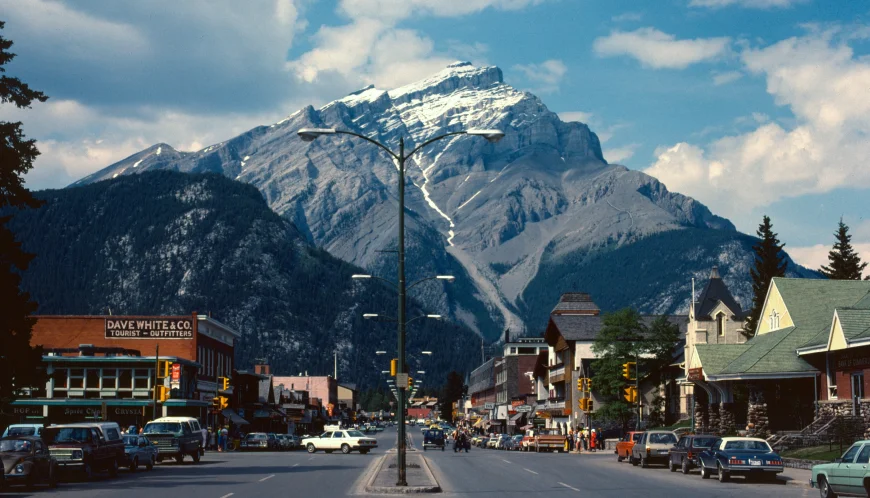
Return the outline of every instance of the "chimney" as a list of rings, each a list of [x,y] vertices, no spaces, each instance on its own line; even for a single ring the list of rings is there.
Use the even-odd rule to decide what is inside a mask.
[[[718,270],[718,266],[713,266],[710,275],[710,279],[719,279],[721,278]]]

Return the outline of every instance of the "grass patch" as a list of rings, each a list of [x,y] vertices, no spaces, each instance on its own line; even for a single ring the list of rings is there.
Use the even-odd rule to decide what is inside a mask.
[[[790,449],[782,451],[780,456],[787,458],[795,458],[811,460],[830,461],[841,456],[845,449],[849,449],[847,444],[841,452],[839,446],[830,447],[827,445],[822,446],[818,446]]]

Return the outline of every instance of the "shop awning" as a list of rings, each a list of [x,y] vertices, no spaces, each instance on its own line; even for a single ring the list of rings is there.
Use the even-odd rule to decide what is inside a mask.
[[[508,423],[509,426],[515,426],[517,421],[524,416],[524,413],[519,413],[512,415],[509,420]]]
[[[485,423],[488,421],[485,419],[481,418],[474,423],[473,427],[476,428],[480,428],[484,426],[484,422]]]
[[[240,416],[233,410],[228,408],[229,409],[225,409],[221,412],[224,417],[230,420],[233,424],[240,425],[249,425],[250,423],[246,420]]]
[[[534,425],[532,424],[527,424],[529,425],[525,425],[521,427],[520,426],[520,430],[526,431],[527,430],[534,428]]]

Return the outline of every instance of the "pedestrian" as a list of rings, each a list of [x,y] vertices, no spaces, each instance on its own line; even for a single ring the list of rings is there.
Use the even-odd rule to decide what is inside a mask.
[[[209,449],[213,451],[214,450],[216,450],[216,436],[215,431],[211,428],[208,429],[209,433]]]
[[[574,433],[572,429],[569,429],[568,432],[566,440],[566,452],[570,452],[573,448],[574,438]]]
[[[594,452],[596,451],[597,440],[597,436],[598,436],[595,429],[591,429],[590,440],[590,449],[593,453]]]
[[[221,436],[222,440],[221,451],[226,451],[228,443],[229,436],[229,431],[225,425],[221,429]]]

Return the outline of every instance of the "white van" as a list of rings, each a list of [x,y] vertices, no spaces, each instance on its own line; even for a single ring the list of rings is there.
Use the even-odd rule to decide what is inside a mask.
[[[6,429],[1,437],[14,436],[41,436],[44,428],[44,424],[12,424],[6,428]]]

